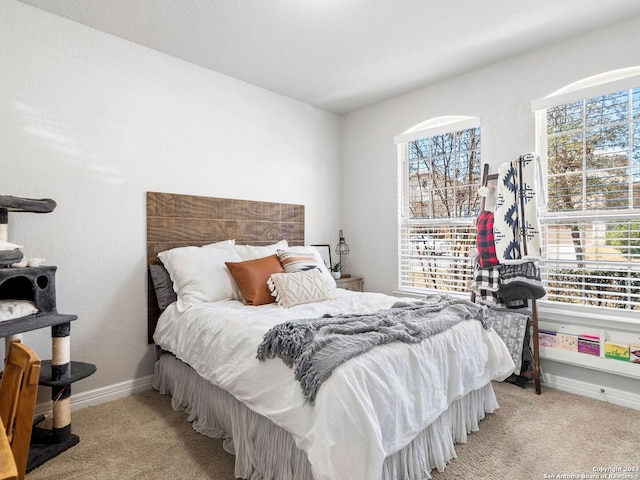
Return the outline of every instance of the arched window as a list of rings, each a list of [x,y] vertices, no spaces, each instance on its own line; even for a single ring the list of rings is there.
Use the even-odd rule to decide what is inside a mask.
[[[468,295],[467,281],[471,278],[473,265],[468,256],[468,252],[475,244],[475,228],[472,223],[478,213],[479,201],[477,193],[481,180],[480,137],[480,118],[451,116],[434,118],[415,126],[395,138],[398,149],[399,181],[399,290],[411,293],[424,293],[428,291],[443,291]]]
[[[540,153],[546,177],[547,193],[547,209],[540,214],[544,239],[542,270],[547,289],[546,303],[571,308],[576,305],[617,309],[640,310],[640,67],[632,67],[594,76],[574,83],[532,104],[536,117]]]

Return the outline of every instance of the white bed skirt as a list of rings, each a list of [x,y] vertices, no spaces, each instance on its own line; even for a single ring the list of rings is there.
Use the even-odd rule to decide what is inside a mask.
[[[228,393],[199,376],[191,367],[170,355],[162,355],[155,365],[152,385],[160,394],[170,394],[172,407],[176,410],[184,410],[196,431],[213,438],[224,438],[224,449],[236,455],[235,468],[235,478],[255,480],[313,480],[310,465],[304,452],[297,448],[293,438],[289,433],[266,418],[255,413]],[[383,469],[383,480],[423,480],[432,478],[430,473],[434,468],[442,472],[450,460],[456,457],[454,443],[465,443],[469,432],[478,430],[479,421],[497,409],[498,405],[491,383],[456,400],[406,447],[385,459]]]

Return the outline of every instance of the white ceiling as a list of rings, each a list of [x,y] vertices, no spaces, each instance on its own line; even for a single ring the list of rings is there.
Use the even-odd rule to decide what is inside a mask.
[[[640,0],[270,0],[19,0],[25,3],[113,35],[339,114],[350,112],[429,84],[583,32],[640,14]]]

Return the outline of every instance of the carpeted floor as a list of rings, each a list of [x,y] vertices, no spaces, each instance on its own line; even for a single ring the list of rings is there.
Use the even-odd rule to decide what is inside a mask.
[[[640,432],[640,411],[626,408],[544,387],[542,395],[538,396],[530,385],[524,390],[512,385],[496,383],[494,387],[501,407],[496,413],[487,415],[480,425],[480,431],[472,433],[467,444],[456,446],[457,458],[450,462],[445,472],[432,472],[435,480],[464,479],[515,479],[520,480],[554,478],[583,478],[598,473],[594,467],[640,467],[640,450],[637,445]],[[72,430],[80,436],[80,443],[27,475],[27,480],[111,480],[115,479],[192,480],[204,479],[232,480],[234,457],[223,450],[221,440],[207,438],[193,431],[184,413],[172,411],[169,397],[150,390],[127,398],[72,412]],[[630,472],[636,479],[640,479],[640,472]]]

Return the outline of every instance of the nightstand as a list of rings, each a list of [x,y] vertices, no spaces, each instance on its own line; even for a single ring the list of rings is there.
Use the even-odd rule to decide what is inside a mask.
[[[346,289],[346,290],[362,292],[363,290],[363,284],[364,282],[362,277],[357,277],[353,276],[351,277],[341,278],[336,280],[336,284],[338,288]]]

